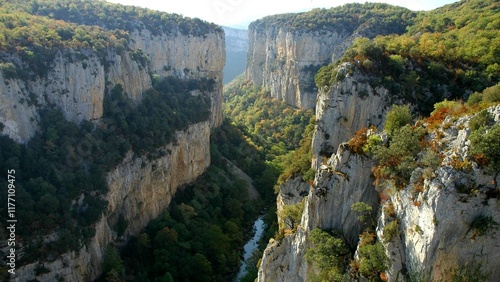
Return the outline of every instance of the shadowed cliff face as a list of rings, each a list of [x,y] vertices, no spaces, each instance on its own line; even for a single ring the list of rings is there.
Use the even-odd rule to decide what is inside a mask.
[[[160,215],[168,205],[178,189],[182,186],[192,182],[205,171],[210,164],[210,126],[208,121],[190,126],[186,131],[176,133],[177,144],[170,144],[162,148],[169,153],[163,157],[149,161],[146,157],[137,158],[131,153],[113,170],[106,175],[109,190],[105,197],[108,201],[107,210],[95,225],[95,236],[77,252],[73,251],[64,254],[53,261],[41,263],[50,271],[38,277],[35,273],[40,264],[37,262],[25,265],[16,270],[16,280],[21,281],[28,281],[36,278],[40,281],[53,281],[59,278],[65,281],[92,281],[98,277],[102,270],[102,263],[106,247],[111,243],[118,244],[125,242],[129,236],[136,235],[152,220]],[[129,223],[122,237],[118,237],[114,229],[121,215]]]
[[[178,188],[191,182],[201,175],[210,164],[210,131],[222,123],[222,70],[225,60],[225,45],[223,31],[213,30],[204,35],[154,34],[143,28],[132,33],[131,46],[150,58],[146,63],[134,59],[128,51],[121,52],[108,48],[105,61],[91,50],[62,49],[58,51],[46,74],[33,80],[7,77],[0,71],[0,121],[4,126],[2,133],[21,143],[25,143],[38,131],[39,111],[47,107],[53,107],[62,111],[64,118],[72,122],[91,121],[98,124],[103,116],[103,103],[108,91],[118,84],[122,85],[124,94],[136,104],[140,104],[144,93],[151,88],[154,79],[171,76],[181,79],[208,79],[216,81],[212,91],[193,91],[191,95],[210,95],[210,115],[208,120],[191,125],[184,131],[174,133],[175,142],[160,148],[167,154],[155,159],[134,156],[132,152],[115,168],[110,170],[106,178],[109,189],[102,199],[109,203],[95,226],[95,235],[77,251],[67,252],[50,261],[37,262],[17,267],[16,276],[19,282],[36,279],[40,281],[92,281],[102,273],[102,261],[106,247],[110,244],[122,244],[132,235],[136,234],[167,207]],[[115,228],[120,217],[129,223],[124,233],[119,239]],[[41,265],[49,272],[37,275],[36,271]],[[82,202],[85,195],[73,200],[76,205]],[[14,55],[11,60],[22,60]]]
[[[283,27],[272,27],[262,30],[255,28],[251,25],[249,29],[249,47],[247,63],[246,77],[257,85],[270,89],[271,97],[284,101],[290,105],[301,108],[311,108],[315,107],[316,91],[314,80],[314,75],[319,67],[330,62],[334,49],[345,40],[346,36],[332,32],[321,34],[314,32],[290,31]]]

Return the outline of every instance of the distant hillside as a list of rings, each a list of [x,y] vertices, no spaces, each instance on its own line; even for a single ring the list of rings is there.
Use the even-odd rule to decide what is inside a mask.
[[[225,84],[231,81],[239,75],[245,71],[246,65],[246,58],[248,47],[248,36],[246,30],[236,29],[227,27],[223,27],[225,32],[226,46],[226,64],[223,70],[224,76],[223,83]]]

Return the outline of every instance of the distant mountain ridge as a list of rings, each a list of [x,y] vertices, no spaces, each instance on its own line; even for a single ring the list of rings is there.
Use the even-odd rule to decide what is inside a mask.
[[[223,83],[226,84],[244,72],[246,67],[246,59],[248,48],[248,35],[247,30],[238,29],[227,27],[223,27],[225,33],[226,47],[226,64],[224,67],[224,76]]]

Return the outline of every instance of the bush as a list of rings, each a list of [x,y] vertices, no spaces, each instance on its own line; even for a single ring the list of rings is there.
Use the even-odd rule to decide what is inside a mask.
[[[489,171],[495,174],[493,180],[496,188],[497,185],[496,178],[500,172],[500,142],[497,140],[500,140],[500,125],[496,124],[487,131],[485,127],[481,127],[479,130],[473,131],[469,138],[471,142],[471,146],[469,152],[472,156],[480,155],[487,160],[487,167]]]
[[[393,240],[399,233],[399,227],[398,220],[396,219],[386,224],[384,229],[382,238],[385,244]]]
[[[491,113],[490,114],[487,110],[483,110],[472,118],[471,119],[469,123],[469,126],[472,131],[478,130],[480,128],[486,126],[488,126],[494,123],[494,119]]]
[[[421,140],[425,135],[425,131],[422,127],[413,128],[407,125],[396,130],[393,134],[389,147],[379,146],[374,150],[374,156],[377,161],[378,159],[379,164],[374,170],[374,174],[376,178],[376,184],[382,179],[391,180],[400,189],[406,186],[413,170],[416,168],[417,164],[415,159],[421,150]]]
[[[373,154],[374,150],[382,143],[382,139],[377,135],[370,135],[367,140],[366,143],[363,147],[363,151],[367,154]]]
[[[363,148],[366,144],[368,139],[367,136],[368,128],[365,127],[355,132],[354,136],[348,141],[348,146],[350,147],[351,151],[359,155],[363,154],[364,153]]]
[[[280,218],[284,221],[286,225],[290,225],[289,228],[296,232],[297,226],[300,222],[304,208],[305,198],[303,198],[301,202],[293,205],[285,205],[280,213]]]
[[[363,246],[359,248],[359,255],[360,259],[359,264],[359,271],[361,275],[370,279],[374,279],[380,275],[380,274],[388,269],[389,260],[385,252],[383,245],[379,242],[373,244],[368,244]]]
[[[496,103],[500,102],[500,84],[497,84],[497,85],[487,88],[483,91],[483,98],[485,102]]]
[[[412,121],[412,117],[409,105],[394,105],[388,113],[387,112],[384,130],[388,131],[388,134],[392,136],[395,131],[396,130],[408,124]]]
[[[344,268],[347,263],[347,259],[350,253],[344,240],[318,228],[316,228],[311,231],[309,238],[315,247],[307,249],[305,257],[309,263],[313,263],[319,267],[320,271],[318,275],[313,276],[312,281],[341,281],[345,280],[344,274]]]

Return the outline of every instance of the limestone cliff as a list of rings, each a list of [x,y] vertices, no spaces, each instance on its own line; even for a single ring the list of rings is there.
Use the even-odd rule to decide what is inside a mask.
[[[343,42],[348,37],[328,30],[325,34],[317,32],[306,32],[289,30],[285,27],[269,27],[262,31],[250,24],[249,31],[249,49],[247,59],[246,77],[257,85],[270,89],[271,97],[284,101],[293,106],[303,108],[311,108],[315,107],[316,91],[313,79],[315,72],[321,66],[329,63],[335,47]]]
[[[106,59],[110,62],[108,70],[96,54],[89,50],[78,51],[74,50],[60,50],[56,55],[51,68],[44,77],[36,77],[35,81],[18,78],[5,78],[4,74],[0,72],[0,120],[5,126],[2,133],[19,142],[24,143],[32,137],[37,129],[37,123],[39,119],[38,110],[49,105],[61,109],[66,119],[78,123],[84,120],[97,121],[103,116],[103,103],[106,87],[121,84],[128,96],[138,103],[141,99],[142,93],[151,87],[151,79],[146,69],[130,58],[129,54],[125,53],[118,54],[115,50],[108,50]],[[13,60],[21,60],[14,56]]]
[[[306,281],[318,270],[305,260],[305,252],[312,246],[308,239],[310,231],[315,228],[340,230],[351,250],[357,249],[360,234],[363,230],[357,219],[358,214],[351,210],[351,205],[357,202],[369,203],[377,217],[377,238],[383,238],[388,223],[398,221],[396,236],[384,244],[390,267],[386,274],[388,281],[403,281],[407,278],[440,281],[448,281],[453,277],[471,277],[469,275],[487,277],[487,281],[498,281],[500,273],[495,263],[499,259],[498,228],[500,221],[500,208],[498,199],[487,195],[491,189],[491,175],[475,163],[471,164],[470,170],[457,168],[456,162],[467,158],[470,145],[468,138],[471,131],[469,127],[470,115],[457,119],[447,118],[437,132],[427,136],[429,142],[438,142],[443,158],[439,166],[431,172],[418,167],[413,172],[408,186],[403,189],[392,188],[382,206],[374,181],[372,170],[376,163],[369,156],[354,154],[346,143],[359,128],[371,125],[380,126],[387,109],[389,93],[383,88],[374,89],[358,75],[340,71],[342,77],[331,88],[322,90],[319,95],[317,109],[317,125],[313,141],[313,165],[317,170],[314,182],[308,194],[296,192],[303,190],[295,180],[290,180],[281,187],[278,197],[278,207],[281,211],[285,205],[297,203],[305,196],[305,203],[300,223],[296,231],[277,241],[272,239],[264,252],[259,272],[259,281]],[[496,124],[500,123],[500,105],[487,110],[495,117]],[[421,181],[422,188],[420,192],[414,187]],[[393,208],[392,216],[388,214],[390,204]],[[340,70],[348,68],[345,64]]]
[[[146,29],[131,33],[131,44],[134,49],[139,50],[149,58],[149,63],[145,65],[132,57],[128,51],[120,52],[109,48],[104,63],[94,51],[86,49],[80,50],[62,49],[58,51],[45,76],[30,80],[19,78],[8,78],[0,71],[0,120],[5,126],[2,133],[23,144],[32,137],[37,129],[38,110],[49,105],[61,109],[66,119],[78,123],[84,120],[97,121],[102,117],[104,96],[107,90],[111,89],[117,84],[121,84],[126,94],[136,102],[140,101],[144,92],[152,87],[150,72],[163,77],[171,75],[181,78],[207,78],[216,80],[216,89],[211,95],[211,127],[217,127],[222,121],[222,70],[225,60],[224,50],[225,46],[223,33],[214,31],[204,36],[168,35],[153,35]],[[11,61],[20,61],[19,57],[13,55]]]
[[[76,252],[74,251],[64,254],[59,258],[53,261],[37,262],[23,266],[16,270],[15,281],[28,281],[36,279],[40,281],[56,281],[60,279],[64,281],[91,281],[98,277],[102,270],[102,261],[105,249],[109,243],[125,239],[131,235],[135,235],[153,219],[159,216],[168,205],[179,187],[195,180],[210,164],[210,126],[208,121],[190,126],[188,130],[176,133],[177,145],[169,144],[164,149],[169,152],[166,156],[150,161],[145,157],[135,159],[131,153],[115,169],[108,173],[107,178],[109,190],[105,198],[108,200],[107,210],[95,226],[95,235],[89,243]],[[121,215],[129,223],[123,237],[118,238],[113,228]],[[36,276],[35,268],[43,266],[50,272]]]
[[[497,226],[500,222],[500,201],[487,195],[491,187],[492,177],[474,163],[468,168],[462,169],[456,165],[457,158],[465,159],[471,142],[467,140],[471,132],[469,125],[472,116],[466,116],[454,121],[449,117],[438,130],[445,135],[441,138],[435,135],[431,137],[443,144],[442,154],[444,158],[439,167],[430,174],[426,173],[420,168],[414,170],[408,187],[392,195],[385,205],[393,205],[396,211],[393,220],[398,220],[398,235],[386,244],[386,251],[391,259],[391,267],[388,272],[390,281],[403,281],[404,273],[416,278],[420,275],[423,280],[448,281],[454,276],[464,275],[483,276],[489,281],[496,281],[500,279],[500,271],[496,263],[500,258],[499,231]],[[389,221],[387,213],[380,214],[378,230],[379,237],[383,235],[386,225]],[[500,105],[487,110],[494,115],[496,124],[500,124]],[[413,189],[423,178],[423,191],[417,192]]]
[[[246,78],[256,84],[270,90],[272,97],[283,101],[295,107],[308,109],[316,106],[317,89],[314,80],[314,76],[320,67],[336,61],[341,58],[348,47],[352,45],[355,39],[362,36],[372,38],[378,35],[389,34],[398,34],[404,32],[408,21],[415,15],[410,11],[403,8],[390,6],[383,4],[367,4],[351,4],[329,9],[314,9],[308,12],[295,14],[286,14],[267,17],[251,23],[248,30],[249,42],[249,48],[247,58]],[[395,17],[387,17],[391,14]]]
[[[123,85],[123,92],[138,105],[143,95],[150,88],[155,79],[171,76],[181,79],[208,79],[216,81],[214,89],[206,94],[211,98],[210,118],[206,121],[190,125],[188,129],[176,132],[173,142],[161,149],[167,154],[155,159],[137,156],[130,152],[117,167],[108,172],[106,179],[109,190],[102,198],[109,203],[95,226],[95,235],[79,250],[65,253],[57,257],[24,265],[17,265],[15,281],[94,281],[101,273],[103,254],[109,244],[123,244],[131,235],[135,235],[166,208],[178,188],[193,181],[210,165],[210,132],[222,123],[222,70],[225,60],[225,44],[223,30],[213,29],[202,35],[177,33],[153,34],[148,29],[140,29],[130,33],[129,49],[122,51],[112,48],[106,48],[105,56],[88,48],[77,49],[59,48],[44,76],[37,76],[32,79],[8,76],[0,70],[0,122],[4,125],[2,133],[20,143],[25,143],[38,131],[39,114],[41,110],[48,107],[60,109],[66,119],[73,122],[90,121],[98,124],[103,115],[103,103],[108,91],[118,84]],[[120,217],[129,224],[120,238],[114,229]],[[11,54],[9,60],[23,67],[22,58]],[[83,200],[83,195],[78,199],[73,199],[73,204],[78,206]],[[51,241],[57,239],[57,231],[45,239]],[[143,60],[134,56],[134,52],[144,55]],[[42,274],[37,271],[41,267],[48,271]]]
[[[331,86],[319,90],[316,109],[316,115],[317,125],[314,134],[312,146],[313,154],[313,166],[318,169],[322,156],[329,157],[332,153],[336,152],[340,143],[348,141],[357,130],[364,127],[374,126],[379,127],[382,123],[388,107],[389,92],[383,86],[373,87],[360,75],[356,73],[353,75],[349,74],[352,65],[345,63],[338,67],[339,82]]]
[[[326,163],[322,165],[316,176],[314,186],[306,197],[304,209],[300,225],[296,233],[287,236],[279,242],[272,240],[269,244],[264,253],[259,271],[259,281],[306,281],[311,267],[305,261],[304,256],[306,251],[310,246],[307,237],[310,231],[316,227],[324,229],[336,229],[342,231],[348,243],[354,247],[357,243],[359,234],[362,229],[357,219],[357,214],[351,210],[351,205],[357,202],[365,202],[376,208],[378,199],[377,193],[372,183],[371,172],[373,162],[367,158],[351,154],[346,145],[339,147],[338,153],[332,155]]]

